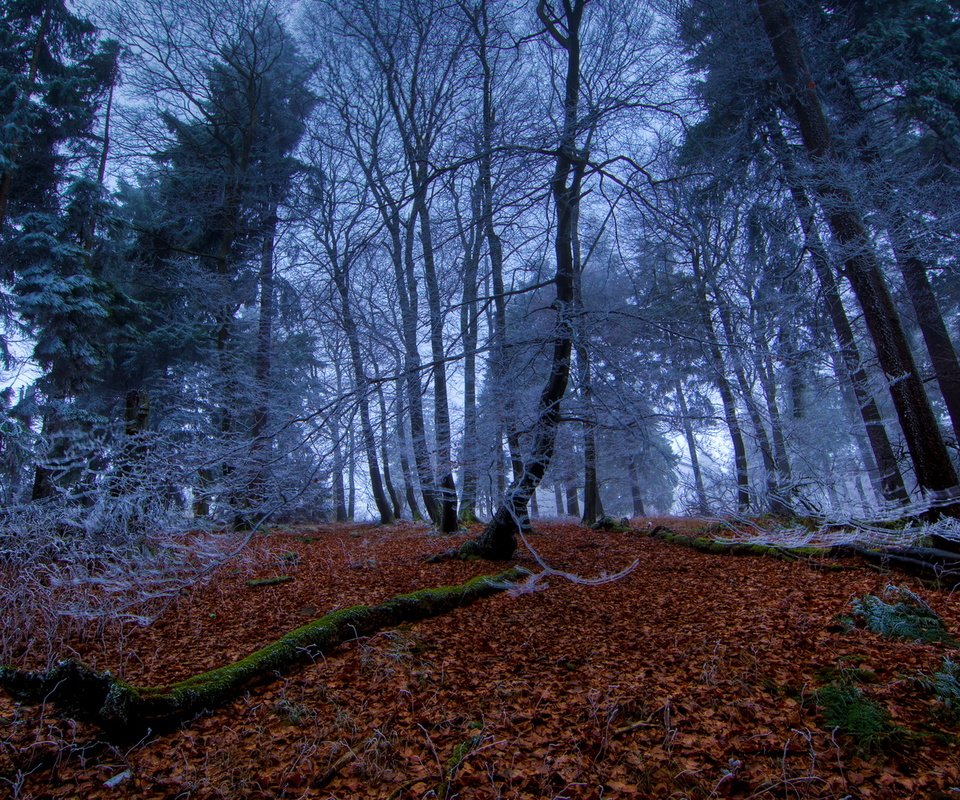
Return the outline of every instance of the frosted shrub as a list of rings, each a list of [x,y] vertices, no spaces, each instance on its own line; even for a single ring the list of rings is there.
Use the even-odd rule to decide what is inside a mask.
[[[960,714],[960,664],[945,656],[941,670],[934,674],[930,683],[936,697],[947,709],[956,714]]]
[[[852,605],[854,616],[862,621],[868,629],[885,637],[905,639],[922,642],[943,641],[951,640],[938,614],[919,596],[905,587],[897,587],[890,585],[885,588],[883,596],[893,602],[888,602],[869,594],[855,600]]]

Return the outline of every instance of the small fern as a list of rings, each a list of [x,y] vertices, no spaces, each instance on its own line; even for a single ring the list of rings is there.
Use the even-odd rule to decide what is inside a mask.
[[[893,602],[885,602],[876,596],[868,594],[853,601],[852,606],[854,616],[862,621],[868,629],[882,636],[922,642],[952,642],[953,640],[946,630],[942,620],[925,601],[916,594],[905,587],[897,587],[890,585],[884,591],[883,596]]]
[[[902,734],[902,729],[892,724],[889,714],[884,707],[864,696],[862,689],[850,682],[841,680],[827,685],[816,692],[816,699],[830,728],[850,737],[856,744],[858,751],[865,753],[873,753],[879,751]]]
[[[925,679],[923,683],[933,690],[935,696],[951,714],[960,714],[960,664],[945,656],[942,668],[929,679]]]

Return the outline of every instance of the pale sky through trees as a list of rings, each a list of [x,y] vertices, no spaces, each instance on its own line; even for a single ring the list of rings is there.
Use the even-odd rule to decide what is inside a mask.
[[[955,493],[960,376],[957,356],[956,176],[960,91],[951,51],[957,15],[941,3],[918,0],[838,7],[779,0],[663,4],[604,0],[383,0],[230,0],[108,0],[73,5],[12,3],[3,13],[4,79],[15,91],[3,100],[2,239],[6,403],[1,485],[5,505],[103,506],[95,524],[161,495],[163,517],[238,526],[281,516],[429,517],[443,529],[511,507],[511,526],[530,512],[595,518],[662,511],[840,516],[894,513],[902,503],[946,502]]]

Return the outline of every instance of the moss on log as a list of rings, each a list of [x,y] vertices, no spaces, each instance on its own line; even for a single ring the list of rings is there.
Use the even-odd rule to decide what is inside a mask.
[[[700,552],[724,555],[765,556],[785,560],[796,560],[823,557],[831,554],[830,549],[810,547],[790,548],[767,545],[720,541],[704,536],[695,537],[678,534],[659,526],[648,534],[665,542],[691,548]]]
[[[278,640],[235,662],[166,686],[137,687],[115,677],[108,672],[98,672],[74,660],[63,661],[48,671],[30,671],[0,666],[0,685],[21,699],[55,702],[66,714],[94,722],[110,734],[123,736],[168,726],[219,706],[252,684],[267,680],[297,664],[309,661],[345,642],[390,626],[438,615],[496,593],[527,574],[522,568],[515,568],[494,576],[481,576],[459,585],[427,589],[395,597],[373,606],[355,606],[339,610],[289,632]]]
[[[803,560],[815,565],[828,558],[856,557],[883,568],[895,568],[928,582],[936,588],[951,589],[960,588],[960,561],[951,552],[932,548],[895,548],[871,549],[853,545],[840,545],[822,548],[810,547],[789,548],[766,545],[718,541],[705,536],[693,537],[675,533],[661,526],[657,526],[647,534],[663,541],[691,548],[701,552],[720,555],[747,555],[764,556],[788,560]]]
[[[246,584],[249,587],[254,588],[277,585],[290,582],[294,579],[290,576],[286,575],[259,579],[252,579],[247,581]]]

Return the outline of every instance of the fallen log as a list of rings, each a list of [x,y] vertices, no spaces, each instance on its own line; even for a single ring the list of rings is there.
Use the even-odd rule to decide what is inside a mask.
[[[675,533],[662,526],[657,526],[646,534],[662,541],[691,548],[701,552],[718,555],[763,556],[791,560],[803,560],[813,564],[815,559],[846,557],[858,557],[871,564],[887,568],[896,568],[903,572],[934,583],[936,587],[950,590],[960,588],[960,559],[954,554],[939,548],[927,548],[923,547],[907,548],[896,547],[872,549],[848,544],[820,548],[816,547],[790,548],[772,545],[730,541],[720,541],[704,536],[693,537]]]
[[[926,548],[909,549],[903,548],[874,550],[852,545],[846,545],[833,548],[836,555],[844,555],[857,556],[872,564],[887,568],[896,568],[903,572],[933,583],[939,588],[950,590],[960,587],[960,560],[951,561],[937,556],[928,559],[924,555]]]
[[[138,687],[113,676],[109,671],[99,672],[75,660],[66,660],[45,671],[32,671],[0,666],[0,685],[17,698],[37,702],[54,702],[65,715],[93,722],[113,737],[123,737],[170,726],[217,707],[257,682],[265,682],[296,665],[310,661],[343,643],[385,628],[438,615],[499,592],[529,573],[521,568],[515,568],[493,576],[480,576],[460,585],[427,589],[395,597],[373,606],[356,606],[336,611],[289,632],[278,640],[235,662],[169,685],[154,687]]]

